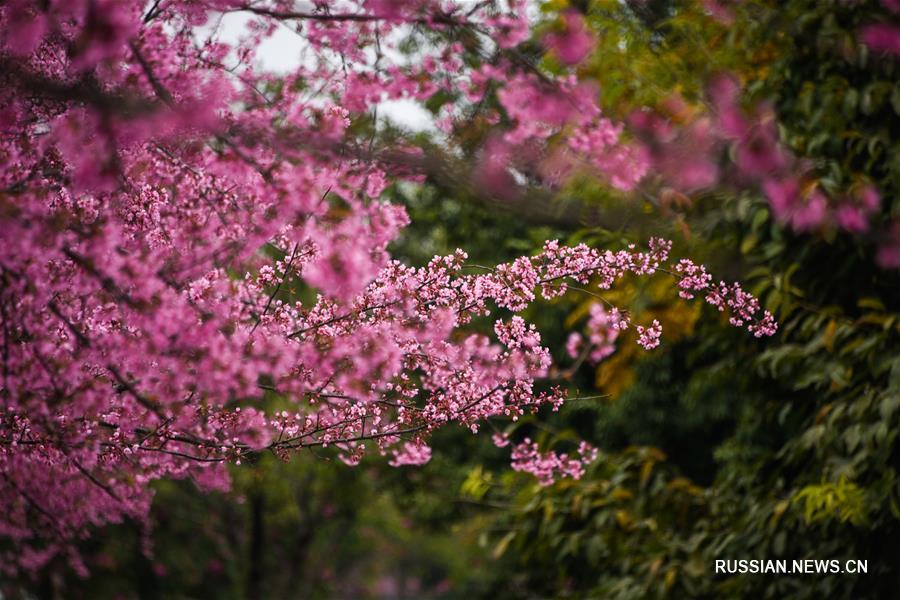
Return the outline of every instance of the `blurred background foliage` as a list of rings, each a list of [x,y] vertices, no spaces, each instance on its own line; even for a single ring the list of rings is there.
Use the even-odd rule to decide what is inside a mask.
[[[639,351],[631,338],[620,338],[617,351],[595,367],[573,364],[562,350],[568,330],[582,326],[594,297],[577,294],[527,310],[562,367],[557,373],[577,397],[559,413],[521,420],[510,433],[564,446],[580,436],[603,450],[583,479],[540,488],[532,478],[509,471],[507,452],[465,431],[440,431],[432,460],[426,467],[393,469],[377,458],[351,470],[329,455],[304,454],[285,464],[272,457],[233,469],[235,489],[227,494],[199,494],[190,482],[161,482],[153,511],[152,553],[142,552],[144,533],[125,523],[85,544],[92,576],[78,580],[61,564],[25,586],[35,597],[310,598],[890,598],[900,586],[900,449],[900,277],[875,263],[875,237],[826,230],[798,235],[776,224],[760,191],[730,181],[683,201],[670,212],[656,200],[658,188],[627,196],[583,180],[558,193],[562,199],[543,213],[521,203],[488,206],[434,178],[423,186],[395,186],[388,193],[408,207],[413,222],[394,249],[395,256],[416,265],[461,246],[476,264],[491,264],[534,251],[549,237],[603,247],[643,241],[648,231],[675,239],[675,252],[707,263],[717,275],[743,280],[777,316],[782,329],[764,342],[734,331],[710,308],[677,300],[672,280],[628,281],[605,298],[633,309],[640,321],[661,320],[665,343],[654,352]],[[580,10],[598,37],[597,47],[577,75],[599,82],[606,111],[622,119],[639,107],[654,107],[676,122],[705,112],[704,87],[719,72],[739,77],[747,106],[766,100],[775,108],[782,142],[813,165],[817,185],[830,194],[843,194],[864,182],[881,189],[884,219],[900,217],[900,65],[896,59],[872,55],[856,40],[859,26],[889,18],[877,0],[751,0],[713,3],[690,0],[550,0],[542,6],[548,29],[564,10]],[[867,575],[716,575],[715,559],[867,559]],[[565,213],[567,197],[576,197],[602,218]],[[627,218],[604,224],[605,209],[630,202]],[[475,119],[469,132],[474,149],[486,133]],[[673,94],[683,99],[685,108],[671,112]],[[550,56],[542,66],[559,69]]]
[[[497,513],[495,522],[506,532],[492,536],[509,566],[497,589],[516,581],[515,596],[625,598],[673,597],[828,598],[892,598],[900,579],[895,543],[900,515],[897,436],[900,401],[900,278],[875,266],[872,240],[829,231],[800,236],[777,226],[758,192],[724,185],[693,200],[684,212],[679,245],[723,272],[741,272],[783,325],[777,338],[762,343],[737,336],[706,316],[690,323],[683,335],[651,355],[621,355],[634,377],[596,412],[596,437],[607,452],[584,479],[541,489],[534,485],[492,486],[484,496],[511,500],[515,507]],[[552,2],[554,10],[571,6],[583,11],[601,38],[597,51],[580,75],[599,80],[609,110],[624,116],[643,104],[666,110],[674,93],[685,100],[689,111],[703,113],[703,86],[716,74],[727,70],[740,78],[748,105],[763,100],[774,104],[782,141],[813,166],[817,184],[829,194],[843,194],[862,182],[874,182],[883,193],[883,217],[900,215],[897,195],[900,172],[900,80],[895,59],[873,56],[856,40],[859,26],[887,17],[878,2],[788,0],[784,2],[727,3],[728,14],[712,15],[701,2]],[[714,575],[714,559],[822,557],[869,560],[868,576]],[[678,320],[659,316],[665,328]]]

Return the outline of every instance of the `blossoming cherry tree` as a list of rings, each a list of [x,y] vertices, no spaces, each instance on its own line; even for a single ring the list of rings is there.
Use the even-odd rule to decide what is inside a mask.
[[[487,269],[472,270],[462,250],[415,268],[393,260],[387,248],[409,220],[403,208],[382,200],[384,187],[398,181],[421,181],[425,160],[412,146],[376,147],[354,127],[386,99],[424,102],[442,92],[449,98],[437,115],[443,129],[481,109],[496,127],[474,176],[502,194],[516,147],[556,167],[578,161],[623,190],[634,186],[649,168],[640,151],[620,139],[621,127],[602,116],[594,90],[569,76],[551,77],[523,59],[515,47],[530,35],[524,3],[374,0],[303,3],[241,0],[9,0],[0,7],[0,364],[0,537],[0,567],[8,572],[35,570],[62,552],[79,571],[85,569],[71,545],[96,525],[147,517],[154,479],[191,477],[203,489],[227,489],[227,465],[266,451],[285,457],[309,447],[332,447],[352,466],[370,449],[388,455],[392,465],[419,465],[430,459],[429,436],[440,427],[461,426],[476,432],[488,419],[508,419],[565,401],[565,391],[535,384],[547,375],[552,359],[537,330],[516,314],[540,297],[557,298],[573,284],[607,290],[625,275],[649,276],[663,269],[678,278],[682,296],[700,295],[756,337],[774,333],[775,321],[737,284],[715,283],[703,267],[684,260],[667,267],[671,245],[664,240],[616,251],[547,242],[540,253]],[[512,448],[513,466],[548,483],[558,476],[577,476],[597,452],[585,444],[572,456],[541,450],[527,439]],[[255,66],[261,46],[279,27],[303,38],[308,56],[295,71],[278,78]],[[582,24],[571,18],[547,43],[565,63],[575,63],[591,48]],[[597,358],[631,322],[626,311],[592,315]],[[209,24],[230,13],[242,13],[250,25],[240,41],[224,43]],[[658,346],[662,327],[657,322],[636,325],[643,347]],[[316,293],[306,301],[283,301],[285,289],[301,286]],[[407,61],[397,47],[406,39],[418,40],[419,54]],[[478,332],[470,321],[495,314],[494,331]],[[577,36],[579,47],[566,46],[566,35]]]

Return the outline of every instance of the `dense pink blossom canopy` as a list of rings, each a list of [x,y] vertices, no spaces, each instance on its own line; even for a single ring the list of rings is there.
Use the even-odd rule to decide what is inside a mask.
[[[561,406],[564,392],[541,384],[552,362],[537,330],[516,314],[540,296],[556,298],[572,283],[606,290],[624,275],[652,276],[669,260],[670,243],[660,240],[614,252],[547,242],[542,252],[488,269],[472,270],[462,250],[416,269],[392,260],[387,247],[409,221],[405,210],[381,198],[388,184],[422,181],[422,155],[410,146],[375,152],[353,125],[388,98],[423,102],[441,91],[455,99],[440,110],[439,123],[449,128],[494,92],[496,132],[486,145],[475,179],[502,194],[512,159],[523,147],[563,165],[585,165],[616,188],[631,189],[650,168],[644,152],[620,139],[622,128],[601,115],[595,90],[569,76],[549,77],[517,59],[514,48],[530,34],[522,3],[369,0],[307,3],[237,0],[10,0],[0,7],[0,239],[0,363],[0,535],[11,542],[0,555],[0,569],[34,570],[62,552],[83,569],[71,547],[94,526],[147,515],[153,479],[190,477],[203,489],[227,489],[227,465],[267,451],[283,456],[310,447],[334,447],[347,464],[357,464],[368,449],[387,454],[392,465],[419,465],[430,459],[429,434],[451,424],[477,431],[488,418],[516,418],[543,405]],[[755,336],[772,335],[776,323],[738,284],[715,283],[702,267],[684,259],[668,267],[686,298],[699,294]],[[513,447],[513,466],[549,483],[555,476],[578,476],[596,452],[584,444],[572,455],[541,451],[530,439]],[[261,42],[284,26],[302,38],[310,51],[300,67],[280,79],[256,67]],[[589,341],[592,360],[601,360],[631,318],[619,309],[591,314]],[[230,45],[211,32],[217,19],[231,12],[250,18],[244,38]],[[576,36],[580,48],[560,55],[566,64],[579,61],[591,46],[581,23],[570,17],[552,45]],[[643,347],[658,346],[662,327],[655,322],[636,326]],[[308,302],[286,303],[278,297],[287,286],[316,290]],[[473,317],[497,313],[493,331],[478,333],[466,327]],[[414,61],[397,51],[398,41],[413,35],[421,44]],[[462,30],[480,40],[475,51],[457,41]]]

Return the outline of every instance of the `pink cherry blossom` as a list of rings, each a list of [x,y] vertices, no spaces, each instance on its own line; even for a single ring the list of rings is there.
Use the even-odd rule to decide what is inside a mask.
[[[584,339],[580,333],[576,332],[571,332],[568,337],[565,346],[568,356],[573,359],[578,357],[582,350]]]
[[[638,344],[648,351],[659,346],[662,333],[662,327],[658,320],[654,319],[652,323],[649,327],[645,327],[638,325],[636,328],[638,335]]]
[[[900,27],[887,23],[875,23],[863,27],[859,32],[860,40],[874,52],[881,53],[889,55],[900,56]]]
[[[578,480],[584,475],[585,467],[596,459],[598,455],[598,450],[584,442],[579,445],[577,455],[571,455],[567,453],[558,453],[553,451],[541,452],[537,444],[527,437],[512,449],[512,466],[514,470],[530,473],[536,477],[541,486],[546,486],[551,484],[560,477],[566,477]]]
[[[594,38],[585,24],[583,16],[576,11],[570,10],[562,14],[562,29],[558,31],[552,31],[544,35],[542,42],[566,65],[575,65],[579,63],[593,50],[595,43]]]

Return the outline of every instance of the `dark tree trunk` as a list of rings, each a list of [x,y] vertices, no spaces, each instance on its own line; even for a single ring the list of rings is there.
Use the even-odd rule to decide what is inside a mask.
[[[249,568],[246,597],[250,600],[260,600],[264,597],[262,593],[264,548],[265,542],[265,526],[264,522],[265,500],[265,495],[261,487],[257,487],[251,495],[250,499],[251,521],[251,533],[248,558]]]

